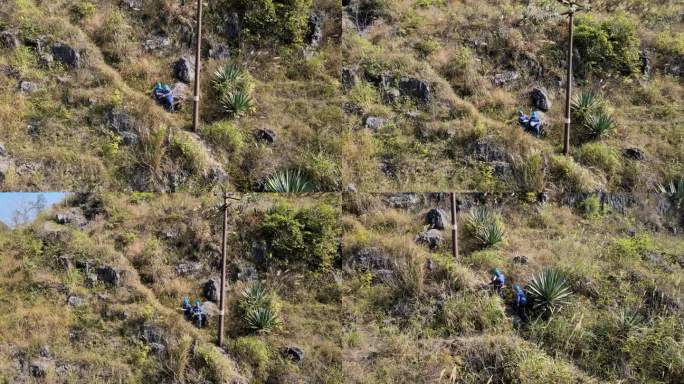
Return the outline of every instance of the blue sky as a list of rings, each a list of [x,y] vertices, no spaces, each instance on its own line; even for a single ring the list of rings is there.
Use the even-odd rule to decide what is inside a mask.
[[[12,217],[17,209],[28,206],[30,203],[35,202],[38,195],[43,195],[46,201],[46,209],[63,200],[67,193],[61,192],[22,193],[9,192],[7,193],[0,193],[0,221],[1,221],[8,225],[12,225]],[[30,218],[31,219],[35,218],[35,214]]]

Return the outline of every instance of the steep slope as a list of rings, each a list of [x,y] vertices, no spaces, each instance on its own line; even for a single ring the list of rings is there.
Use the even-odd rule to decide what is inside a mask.
[[[592,12],[579,13],[575,19],[575,95],[594,93],[591,117],[583,109],[573,113],[571,159],[561,158],[564,109],[567,19],[559,14],[563,9],[556,1],[473,1],[353,0],[344,2],[343,67],[342,80],[346,89],[345,184],[353,183],[359,191],[441,190],[590,192],[600,190],[649,192],[655,184],[677,179],[684,173],[682,153],[682,59],[684,55],[681,6],[677,1],[591,1]],[[543,111],[544,128],[541,139],[523,131],[516,118],[519,108],[529,115],[531,108]]]
[[[189,85],[194,75],[194,8],[192,2],[157,1],[42,1],[23,0],[0,3],[0,28],[3,38],[0,57],[2,90],[0,106],[1,136],[0,188],[4,190],[84,190],[96,185],[107,190],[206,190],[217,184],[227,184],[232,190],[263,190],[265,180],[281,170],[301,169],[319,191],[339,189],[340,157],[337,131],[342,114],[336,103],[339,55],[340,9],[331,1],[297,1],[270,14],[265,2],[224,1],[211,3],[205,11],[202,90],[202,128],[191,134],[192,96]],[[232,63],[249,85],[250,106],[241,103],[239,115],[224,110],[221,96],[213,88],[216,70]],[[157,81],[171,84],[184,101],[177,113],[169,113],[151,99],[151,91]],[[279,35],[262,36],[268,30],[283,30]]]

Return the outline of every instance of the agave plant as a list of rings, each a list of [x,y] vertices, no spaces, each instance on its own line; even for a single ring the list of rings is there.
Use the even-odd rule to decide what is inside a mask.
[[[585,124],[586,128],[588,129],[590,134],[593,138],[597,138],[601,137],[605,135],[613,129],[615,125],[614,119],[607,112],[600,111],[595,114],[590,116]]]
[[[657,192],[668,196],[678,210],[684,206],[684,178],[681,178],[677,180],[672,180],[666,184],[657,184],[656,187]]]
[[[269,307],[259,307],[247,312],[244,319],[248,328],[261,333],[269,333],[280,324],[280,320],[276,310]]]
[[[301,193],[310,192],[314,190],[312,183],[298,170],[294,171],[290,170],[286,170],[278,172],[270,177],[266,182],[265,187],[266,191],[280,193]]]
[[[218,70],[214,74],[214,78],[212,82],[213,87],[220,95],[224,95],[232,92],[236,89],[236,85],[242,80],[243,76],[243,72],[234,64],[229,64],[224,67]]]
[[[254,108],[254,103],[252,98],[246,93],[240,90],[238,90],[224,96],[221,101],[224,110],[234,117],[240,117],[251,112]]]
[[[567,304],[572,293],[566,279],[561,272],[552,269],[541,272],[534,276],[531,282],[527,285],[527,289],[532,305],[533,309],[539,311],[542,315],[549,316],[561,309],[563,305]]]
[[[240,305],[247,311],[251,309],[262,307],[267,307],[271,305],[271,296],[265,286],[259,282],[255,282],[257,283],[252,284],[243,290]]]
[[[505,231],[500,216],[486,208],[482,207],[478,207],[470,211],[466,224],[469,231],[478,241],[482,245],[486,247],[494,246],[502,242],[505,234]]]
[[[589,118],[602,104],[600,96],[593,92],[585,90],[581,90],[574,98],[571,105],[571,111],[574,118],[583,125],[586,124]]]

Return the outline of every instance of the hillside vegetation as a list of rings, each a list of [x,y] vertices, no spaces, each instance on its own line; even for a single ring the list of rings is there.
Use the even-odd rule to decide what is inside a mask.
[[[0,2],[0,122],[0,190],[86,190],[96,186],[105,190],[205,191],[218,183],[240,191],[263,190],[268,178],[291,169],[300,170],[318,191],[339,190],[341,169],[339,131],[342,114],[339,99],[339,40],[341,33],[339,4],[329,0],[295,0],[286,2],[227,0],[209,2],[204,12],[201,128],[192,133],[192,83],[194,76],[195,1],[119,1],[63,0],[57,1],[13,0]],[[150,97],[156,82],[169,83],[182,106],[171,114]]]
[[[684,52],[683,9],[680,1],[607,0],[587,1],[592,11],[578,13],[575,19],[574,94],[582,97],[573,111],[570,158],[561,157],[567,57],[567,17],[559,15],[564,9],[554,0],[349,0],[343,2],[342,81],[345,88],[344,185],[353,184],[358,191],[432,191],[436,190],[589,192],[601,190],[649,192],[657,185],[681,178],[684,173],[684,139],[682,71]],[[543,112],[544,127],[541,139],[523,131],[516,120],[519,108],[528,114],[533,107]]]
[[[366,194],[320,195],[287,198],[262,194],[233,196],[229,212],[226,336],[225,349],[215,348],[221,221],[220,199],[210,195],[104,194],[76,195],[29,224],[9,232],[0,232],[0,301],[8,310],[0,314],[0,382],[91,383],[149,382],[172,383],[640,383],[680,383],[684,375],[683,275],[682,201],[659,195],[571,195],[545,204],[524,197],[459,194],[459,259],[450,256],[448,206],[443,194],[370,195]],[[509,281],[529,288],[540,271],[556,270],[571,293],[563,301],[550,297],[548,307],[532,297],[524,319],[515,314],[511,284],[498,296],[488,285],[490,268],[500,268]],[[180,306],[184,297],[202,300],[210,321],[207,328],[197,329],[184,319]]]

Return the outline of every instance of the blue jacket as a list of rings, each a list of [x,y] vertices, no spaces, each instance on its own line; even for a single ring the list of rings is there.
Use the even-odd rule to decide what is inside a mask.
[[[526,294],[522,288],[518,287],[516,289],[516,305],[519,306],[523,306],[527,304],[527,299]]]
[[[502,285],[506,284],[505,283],[505,277],[502,272],[496,272],[494,275],[494,279],[492,280]]]

